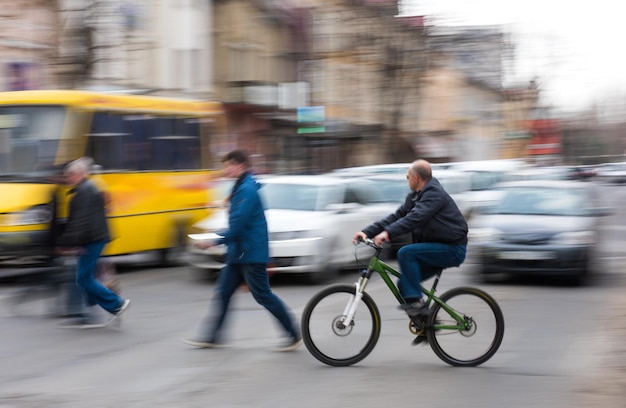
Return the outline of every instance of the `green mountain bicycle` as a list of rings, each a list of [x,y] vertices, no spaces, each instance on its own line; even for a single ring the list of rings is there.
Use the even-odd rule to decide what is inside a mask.
[[[400,273],[379,258],[383,248],[368,239],[363,242],[375,250],[367,269],[363,270],[355,284],[337,284],[326,287],[312,297],[306,305],[302,315],[302,336],[307,349],[319,361],[332,366],[349,366],[363,360],[374,348],[379,338],[381,329],[381,318],[379,310],[372,297],[364,291],[373,273],[378,273],[400,304],[405,302],[391,277],[400,277]],[[441,275],[440,271],[435,278],[431,289],[421,288],[430,307],[428,316],[409,318],[408,330],[415,338],[414,343],[426,341],[441,360],[453,366],[477,366],[489,360],[498,350],[504,335],[504,317],[499,305],[490,295],[480,289],[469,287],[452,288],[438,297],[435,293]]]

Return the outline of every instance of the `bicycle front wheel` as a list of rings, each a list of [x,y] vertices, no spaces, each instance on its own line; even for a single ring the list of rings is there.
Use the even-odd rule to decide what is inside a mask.
[[[306,305],[302,315],[302,334],[304,343],[309,352],[319,361],[332,366],[349,366],[362,360],[372,351],[380,336],[381,322],[379,311],[373,299],[365,292],[358,305],[353,319],[349,322],[344,322],[344,315],[346,307],[355,295],[356,287],[349,285],[341,284],[327,287],[315,295]]]
[[[428,320],[428,326],[433,328],[427,330],[427,335],[430,346],[438,357],[445,362],[454,366],[477,366],[489,360],[497,351],[502,341],[504,334],[504,319],[501,309],[494,299],[484,291],[474,288],[463,287],[448,290],[440,298],[462,318],[462,322],[457,321],[439,304],[434,305]],[[461,323],[464,327],[460,327]]]

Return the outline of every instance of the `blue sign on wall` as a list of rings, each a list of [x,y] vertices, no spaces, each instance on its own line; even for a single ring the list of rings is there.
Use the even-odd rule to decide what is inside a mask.
[[[298,134],[307,133],[319,133],[325,131],[324,125],[325,119],[325,106],[314,106],[312,107],[297,107],[297,122],[304,125],[298,128]]]

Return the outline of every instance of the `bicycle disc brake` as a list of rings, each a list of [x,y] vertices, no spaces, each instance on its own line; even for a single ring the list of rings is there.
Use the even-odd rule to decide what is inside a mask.
[[[336,317],[332,322],[332,330],[335,335],[343,337],[350,334],[354,326],[354,321],[352,321],[348,324],[344,323],[345,316],[341,315]]]

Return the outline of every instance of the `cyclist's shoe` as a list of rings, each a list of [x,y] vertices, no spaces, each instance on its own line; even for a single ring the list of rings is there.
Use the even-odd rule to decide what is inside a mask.
[[[400,309],[405,311],[410,317],[417,316],[428,316],[429,312],[429,308],[427,304],[421,299],[410,303],[404,303],[399,306]]]
[[[423,344],[427,344],[427,337],[425,334],[421,334],[417,336],[414,339],[411,344],[414,345]]]

